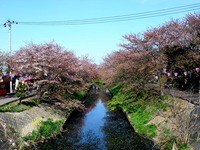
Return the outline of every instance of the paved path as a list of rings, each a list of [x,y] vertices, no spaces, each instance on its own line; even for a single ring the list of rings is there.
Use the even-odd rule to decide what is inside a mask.
[[[194,105],[199,105],[200,107],[200,94],[198,93],[194,94],[190,92],[176,90],[174,89],[175,90],[171,89],[163,89],[163,92],[171,95],[177,97],[181,98],[190,102],[191,103],[196,104]],[[3,105],[10,102],[18,100],[18,98],[14,95],[8,95],[4,96],[0,96],[0,105]],[[33,93],[31,94],[33,95],[37,92]],[[30,94],[29,96],[31,96]]]
[[[0,105],[3,105],[10,102],[18,100],[18,98],[14,95],[7,95],[3,96],[0,96]]]
[[[172,90],[174,89],[163,89],[163,92],[169,94],[173,96],[178,97],[182,99],[186,100],[191,103],[197,105],[199,105],[200,107],[200,95],[199,93],[195,93],[195,94],[190,92],[184,91],[174,90],[176,89]]]
[[[9,95],[0,96],[0,106],[6,104],[6,103],[10,103],[10,102],[18,100],[19,98],[16,97],[15,94],[7,94]],[[30,94],[29,92],[25,98],[31,97],[36,95],[36,91],[32,91]]]

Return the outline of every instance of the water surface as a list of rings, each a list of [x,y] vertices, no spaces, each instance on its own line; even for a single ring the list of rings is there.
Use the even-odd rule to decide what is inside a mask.
[[[47,140],[42,143],[38,144],[35,149],[69,150],[146,150],[153,149],[151,145],[153,143],[150,141],[148,141],[142,138],[135,133],[125,116],[121,111],[109,111],[106,107],[105,102],[109,99],[108,94],[102,93],[97,93],[93,97],[94,102],[88,110],[87,112],[83,113],[77,113],[72,115],[68,120],[65,127],[66,132],[60,136],[55,139]]]

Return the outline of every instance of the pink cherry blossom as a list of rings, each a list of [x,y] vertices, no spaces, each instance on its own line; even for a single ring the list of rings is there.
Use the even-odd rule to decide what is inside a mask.
[[[169,72],[167,74],[169,78],[171,75],[171,73]]]
[[[194,69],[197,71],[195,72],[199,72],[200,70],[200,68],[198,67]]]

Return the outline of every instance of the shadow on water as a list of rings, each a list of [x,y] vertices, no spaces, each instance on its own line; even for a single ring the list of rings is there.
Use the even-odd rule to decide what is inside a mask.
[[[105,103],[109,98],[108,94],[100,92],[92,92],[92,94],[86,98],[86,101],[93,101],[93,103],[85,113],[73,113],[70,118],[66,122],[64,128],[66,132],[56,138],[47,140],[37,145],[31,149],[52,150],[154,150],[152,142],[144,139],[140,137],[137,133],[135,133],[124,114],[120,111],[110,111],[106,108]]]

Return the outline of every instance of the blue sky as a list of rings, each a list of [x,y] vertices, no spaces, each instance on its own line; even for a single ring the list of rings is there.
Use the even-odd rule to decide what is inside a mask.
[[[122,36],[129,33],[136,33],[145,31],[149,28],[158,26],[173,18],[182,18],[190,12],[186,12],[182,13],[174,14],[164,16],[142,19],[128,21],[96,24],[78,25],[52,26],[40,26],[32,25],[12,24],[12,51],[17,50],[22,47],[31,42],[38,44],[55,40],[55,42],[69,50],[74,51],[77,56],[87,55],[97,63],[102,62],[102,58],[113,51],[119,49],[118,44],[123,42]],[[52,21],[58,21],[77,20],[121,15],[132,14],[151,11],[155,10],[164,9],[186,5],[197,3],[199,3],[199,0],[0,0],[0,24],[4,24],[8,19],[19,22],[29,22]],[[2,26],[0,28],[0,49],[3,51],[9,51],[9,29]]]

